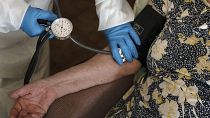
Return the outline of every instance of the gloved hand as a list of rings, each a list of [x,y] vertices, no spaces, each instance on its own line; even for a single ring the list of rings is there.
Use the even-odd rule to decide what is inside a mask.
[[[138,53],[135,44],[140,45],[140,39],[138,35],[136,33],[132,27],[130,23],[126,23],[106,30],[104,30],[104,33],[106,37],[109,42],[109,45],[111,49],[112,55],[115,61],[119,64],[123,64],[123,61],[119,53],[119,48],[121,49],[124,56],[127,61],[131,62],[133,59],[138,58]]]
[[[43,26],[38,23],[37,20],[40,19],[51,21],[54,21],[57,17],[53,12],[44,10],[37,8],[36,8],[29,6],[25,14],[20,28],[31,37],[39,36],[45,29],[46,27]]]

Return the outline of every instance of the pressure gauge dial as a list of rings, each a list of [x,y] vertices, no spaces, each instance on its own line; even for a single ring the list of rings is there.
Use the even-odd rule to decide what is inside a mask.
[[[73,29],[73,26],[70,20],[66,18],[59,18],[54,21],[53,22],[51,25],[51,29],[52,33],[56,36],[55,37],[61,40],[64,40],[70,37],[70,35]]]

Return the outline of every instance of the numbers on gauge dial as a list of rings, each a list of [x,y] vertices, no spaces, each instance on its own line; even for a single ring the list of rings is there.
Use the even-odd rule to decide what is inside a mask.
[[[72,25],[71,21],[65,18],[60,18],[58,19],[57,19],[52,23],[51,28],[52,32],[56,37],[61,38],[68,38],[68,37],[71,33],[73,29],[73,25]]]

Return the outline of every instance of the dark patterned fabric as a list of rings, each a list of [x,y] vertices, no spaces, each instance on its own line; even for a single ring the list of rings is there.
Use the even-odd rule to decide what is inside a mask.
[[[167,18],[166,24],[162,31],[151,46],[147,58],[147,63],[148,71],[140,71],[136,74],[136,78],[133,86],[123,97],[110,111],[107,115],[107,117],[116,118],[126,118],[128,117],[137,118],[209,118],[210,116],[210,7],[202,0],[154,0],[149,2],[156,11]]]

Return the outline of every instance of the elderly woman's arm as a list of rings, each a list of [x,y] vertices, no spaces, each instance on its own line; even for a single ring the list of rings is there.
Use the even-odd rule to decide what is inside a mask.
[[[126,63],[120,66],[115,62],[113,60],[111,56],[109,55],[103,55],[99,54],[97,55],[86,62],[66,70],[48,78],[47,81],[49,81],[49,83],[53,84],[53,88],[54,88],[56,92],[58,97],[60,97],[69,93],[77,92],[78,91],[94,86],[111,82],[128,75],[132,74],[136,72],[140,66],[140,63],[136,60],[131,63]]]
[[[50,105],[54,100],[67,94],[76,92],[90,87],[114,81],[124,76],[135,73],[140,67],[141,64],[137,61],[135,60],[131,63],[125,63],[121,66],[114,62],[111,56],[112,55],[106,55],[98,54],[89,60],[79,65],[70,68],[66,70],[56,74],[46,79],[37,81],[28,85],[25,86],[15,91],[11,94],[11,97],[16,100],[16,104],[13,108],[11,112],[11,118],[19,116],[24,117],[30,113],[30,115],[34,114],[38,117],[42,117],[47,111]]]

